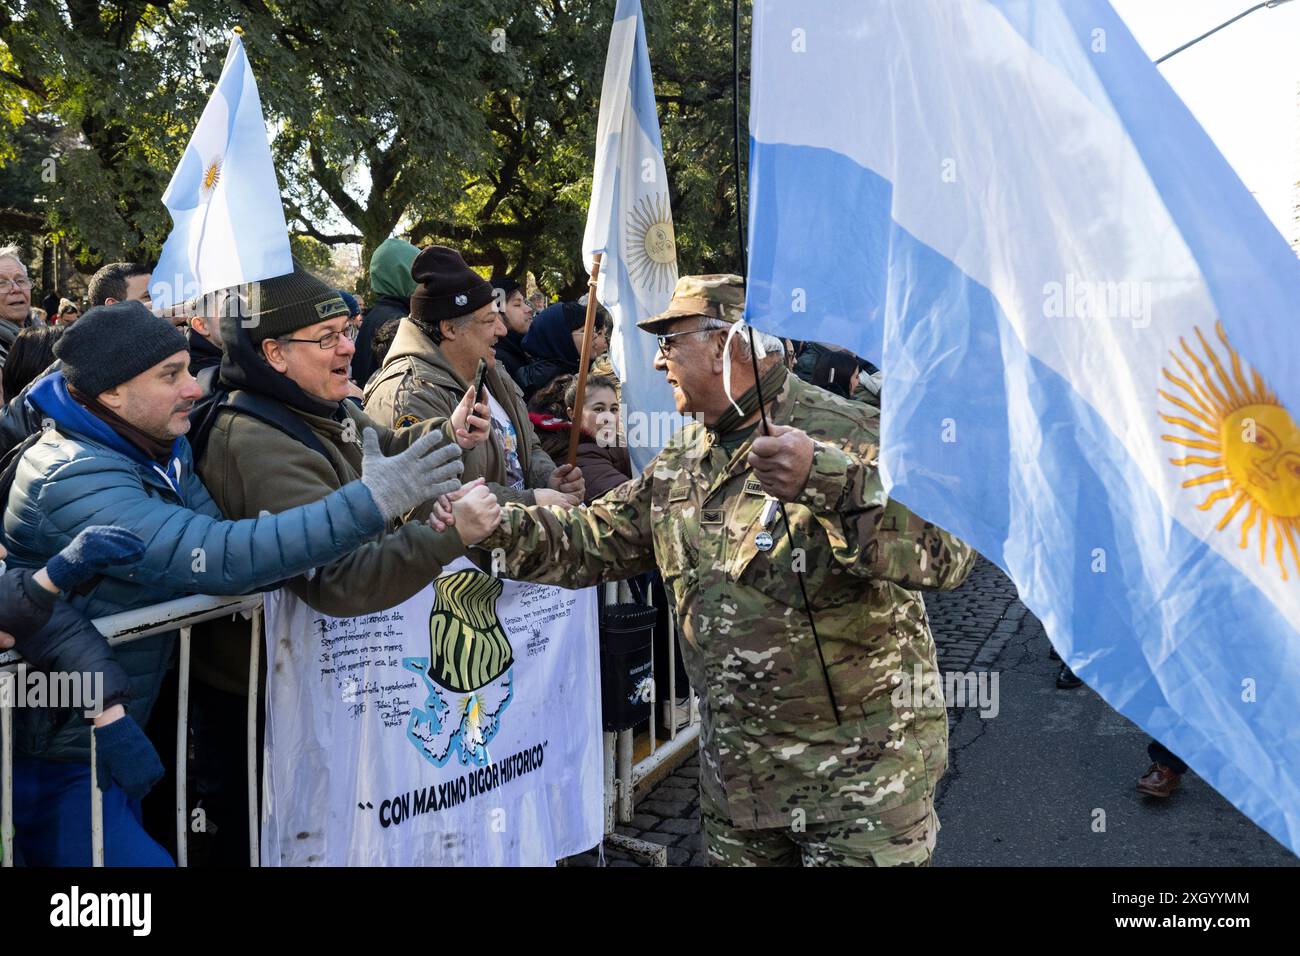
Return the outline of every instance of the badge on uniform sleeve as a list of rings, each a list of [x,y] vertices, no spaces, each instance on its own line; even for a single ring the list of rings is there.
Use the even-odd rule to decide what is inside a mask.
[[[395,423],[395,429],[400,429],[417,424],[422,420],[417,415],[411,414],[406,414],[397,419]]]
[[[756,548],[762,552],[766,552],[772,549],[774,542],[772,534],[764,530],[756,534],[754,541]]]

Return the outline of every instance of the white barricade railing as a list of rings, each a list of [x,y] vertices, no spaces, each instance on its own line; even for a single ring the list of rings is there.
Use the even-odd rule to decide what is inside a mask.
[[[634,731],[605,732],[605,824],[606,842],[636,855],[647,857],[658,866],[666,865],[666,847],[621,836],[614,830],[618,823],[631,823],[635,796],[639,789],[648,790],[662,776],[688,757],[697,744],[699,733],[699,713],[695,694],[687,693],[685,704],[679,705],[676,679],[677,623],[675,611],[670,607],[667,616],[669,627],[667,642],[668,701],[661,701],[657,692],[651,702],[648,732],[650,752],[639,761],[634,762]],[[604,585],[603,603],[612,604],[632,600],[628,584],[624,581]],[[667,711],[667,740],[661,743],[657,737],[661,703]],[[651,645],[651,687],[658,687],[655,671],[655,646]],[[652,603],[652,597],[647,590],[647,601]]]
[[[162,633],[178,631],[178,695],[175,764],[177,865],[187,866],[190,818],[187,797],[190,649],[192,625],[242,612],[252,612],[248,677],[248,704],[246,728],[250,865],[259,866],[259,828],[257,723],[263,618],[261,594],[239,597],[192,596],[148,607],[98,618],[93,624],[115,646]],[[631,821],[634,793],[690,753],[699,735],[699,713],[693,693],[684,707],[678,705],[676,678],[676,618],[670,609],[668,651],[668,740],[660,743],[657,732],[660,700],[651,700],[648,755],[633,763],[633,732],[605,733],[605,834],[632,851],[651,856],[661,864],[666,858],[663,848],[619,838],[614,825]],[[14,651],[0,652],[0,866],[14,866],[13,746],[14,736],[15,675],[21,658]],[[104,866],[102,795],[95,784],[97,756],[92,732],[90,778],[93,866]],[[605,597],[610,603],[631,598],[625,582],[606,585]],[[652,646],[650,679],[654,679],[654,655]]]
[[[188,729],[188,681],[190,637],[192,625],[241,612],[253,612],[253,643],[250,652],[250,718],[248,732],[249,766],[256,767],[256,724],[258,656],[260,643],[262,595],[237,597],[192,596],[157,605],[98,618],[93,623],[113,646],[176,630],[180,631],[180,673],[177,715],[176,792],[177,863],[184,866],[187,860],[188,810],[186,796],[186,761]],[[14,651],[0,653],[0,735],[4,736],[0,752],[0,850],[3,867],[13,866],[13,706],[14,674],[20,659]],[[104,866],[102,795],[95,784],[97,757],[92,732],[90,777],[92,841],[92,865]],[[249,774],[250,843],[256,848],[257,834],[256,774]],[[255,849],[251,858],[256,866]]]

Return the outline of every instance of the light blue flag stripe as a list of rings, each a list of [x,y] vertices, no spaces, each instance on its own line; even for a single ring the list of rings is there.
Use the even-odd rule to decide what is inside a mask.
[[[1252,528],[1240,516],[1221,534],[1211,528],[1228,504],[1208,515],[1194,507],[1209,491],[1182,490],[1171,457],[1183,452],[1160,435],[1178,430],[1160,386],[1197,402],[1158,373],[1203,361],[1214,385],[1213,348],[1224,362],[1225,388],[1236,371],[1213,327],[1216,318],[1243,359],[1243,389],[1254,365],[1285,405],[1297,394],[1297,334],[1289,306],[1300,300],[1300,264],[1105,3],[912,0],[906,7],[860,7],[848,21],[837,4],[812,0],[798,7],[757,0],[754,20],[749,318],[771,333],[841,344],[883,365],[882,471],[893,496],[964,538],[1008,572],[1067,660],[1110,704],[1159,738],[1256,822],[1294,850],[1300,845],[1300,736],[1291,729],[1300,700],[1300,647],[1295,598],[1300,571],[1288,554],[1239,552],[1235,539]],[[1088,283],[1130,277],[1158,287],[1142,322],[1119,326],[1112,315],[1054,313],[1044,276],[1072,280]],[[824,122],[804,114],[810,85],[849,108],[823,108]],[[1272,499],[1248,497],[1286,513],[1285,485],[1274,483]],[[805,32],[808,57],[789,56],[794,30]],[[1217,439],[1229,458],[1233,421],[1224,416]],[[952,179],[939,175],[946,156],[958,157]],[[1098,27],[1105,32],[1105,55],[1091,53]],[[937,439],[945,422],[956,426],[955,441]]]
[[[1300,844],[1300,737],[1292,730],[1300,680],[1300,635],[1239,573],[1176,522],[1165,524],[1160,503],[1134,468],[1122,444],[1066,381],[1019,348],[990,292],[962,275],[943,257],[895,228],[892,235],[896,260],[908,264],[894,278],[912,298],[908,332],[884,354],[885,386],[882,446],[890,449],[892,496],[922,510],[928,519],[954,531],[1011,576],[1071,667],[1113,707],[1157,738],[1253,820],[1294,851]],[[959,421],[960,440],[949,444],[930,440],[937,422]],[[961,301],[969,321],[952,322],[952,305]],[[1254,681],[1255,700],[1243,700],[1244,679]],[[1107,558],[1104,573],[1093,571],[1098,548]],[[1155,561],[1143,559],[1165,537]]]

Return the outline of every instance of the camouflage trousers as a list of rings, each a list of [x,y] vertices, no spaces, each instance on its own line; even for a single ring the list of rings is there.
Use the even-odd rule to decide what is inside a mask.
[[[932,795],[882,812],[840,822],[811,825],[801,830],[789,827],[742,830],[732,826],[725,812],[719,812],[709,799],[702,795],[701,806],[705,846],[710,866],[778,867],[782,866],[930,866],[940,826],[934,808]]]

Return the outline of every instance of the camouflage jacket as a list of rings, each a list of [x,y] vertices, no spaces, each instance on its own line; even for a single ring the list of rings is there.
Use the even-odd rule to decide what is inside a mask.
[[[798,499],[786,505],[793,545],[778,515],[766,552],[756,543],[766,499],[746,462],[753,436],[728,456],[698,422],[685,427],[642,474],[580,509],[507,506],[500,529],[483,542],[507,576],[575,588],[660,568],[678,615],[684,664],[700,701],[704,796],[743,829],[850,820],[930,795],[947,764],[947,721],[943,707],[912,707],[920,688],[895,705],[892,692],[901,679],[921,673],[923,688],[939,678],[935,650],[919,588],[954,588],[964,580],[975,558],[969,547],[885,497],[876,467],[878,410],[810,386],[789,375],[769,409],[770,421],[802,428],[817,443],[810,476]],[[794,572],[796,565],[803,575],[841,721],[837,724]]]

